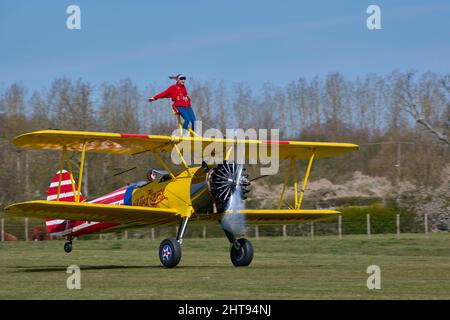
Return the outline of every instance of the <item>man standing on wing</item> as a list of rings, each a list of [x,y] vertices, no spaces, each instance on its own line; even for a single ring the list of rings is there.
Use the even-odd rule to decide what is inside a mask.
[[[178,75],[168,77],[171,79],[176,80],[176,84],[173,85],[164,91],[148,99],[149,102],[152,102],[158,99],[165,98],[171,98],[173,102],[172,106],[175,112],[181,115],[184,121],[183,126],[184,131],[188,129],[189,123],[191,123],[192,130],[195,131],[195,124],[196,118],[193,110],[191,107],[190,98],[188,95],[185,85],[186,76],[179,74]]]

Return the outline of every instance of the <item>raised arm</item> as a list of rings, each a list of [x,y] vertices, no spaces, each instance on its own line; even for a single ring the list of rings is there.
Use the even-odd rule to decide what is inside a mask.
[[[155,100],[163,98],[170,98],[170,95],[172,91],[172,87],[174,86],[171,86],[164,91],[148,99],[149,102],[155,101]]]

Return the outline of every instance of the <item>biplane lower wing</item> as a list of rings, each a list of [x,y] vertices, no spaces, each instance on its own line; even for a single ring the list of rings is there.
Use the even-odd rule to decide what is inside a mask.
[[[141,225],[145,224],[154,225],[162,225],[174,223],[178,223],[181,219],[178,214],[177,210],[173,209],[116,205],[66,202],[39,200],[13,204],[5,208],[5,215],[21,217],[48,218],[67,220],[78,220],[115,223],[120,224],[134,224]]]
[[[243,210],[238,210],[235,212],[227,212],[223,214],[223,218],[227,215],[243,215],[246,223],[261,224],[272,224],[295,223],[302,223],[331,218],[337,216],[341,212],[334,210],[309,210],[307,209],[303,210],[283,209],[279,210],[275,209],[245,209]],[[212,220],[216,221],[218,220],[216,216],[206,215],[208,216],[200,216],[200,220]]]

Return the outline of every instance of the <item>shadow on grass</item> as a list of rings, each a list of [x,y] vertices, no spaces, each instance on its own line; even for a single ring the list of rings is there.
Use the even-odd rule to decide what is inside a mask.
[[[88,266],[84,266],[80,265],[80,270],[102,270],[125,269],[123,270],[132,269],[159,269],[163,270],[165,269],[169,270],[169,268],[165,268],[161,265],[130,266],[120,265],[108,265]],[[58,272],[67,270],[68,266],[37,266],[32,268],[23,266],[17,266],[8,268],[15,269],[20,269],[15,272]],[[198,266],[182,266],[182,265],[172,269],[174,270],[181,269],[231,269],[235,267],[231,266],[225,265],[223,266],[218,265],[210,266],[204,266],[206,265]]]

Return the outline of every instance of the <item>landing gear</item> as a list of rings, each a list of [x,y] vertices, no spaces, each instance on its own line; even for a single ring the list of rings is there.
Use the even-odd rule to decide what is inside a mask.
[[[181,259],[182,253],[181,247],[182,241],[187,227],[188,219],[190,218],[184,217],[178,230],[176,239],[171,238],[163,240],[160,245],[159,250],[159,256],[160,260],[164,267],[168,268],[172,268],[178,265]]]
[[[233,264],[233,265],[237,267],[242,266],[248,266],[251,262],[253,258],[253,249],[252,245],[250,241],[244,238],[243,238],[236,240],[233,244],[230,251],[230,257]]]
[[[70,238],[72,237],[68,238],[68,240],[64,245],[64,250],[66,253],[70,253],[72,250],[72,238]]]
[[[249,266],[252,261],[253,257],[253,247],[250,241],[244,238],[236,239],[235,235],[230,231],[228,225],[222,220],[220,223],[229,241],[232,245],[230,251],[230,259],[234,266],[238,267],[245,266]]]
[[[159,256],[160,260],[164,267],[168,268],[172,268],[176,266],[180,262],[181,258],[181,246],[179,242],[174,239],[166,239],[161,242],[159,249]]]

